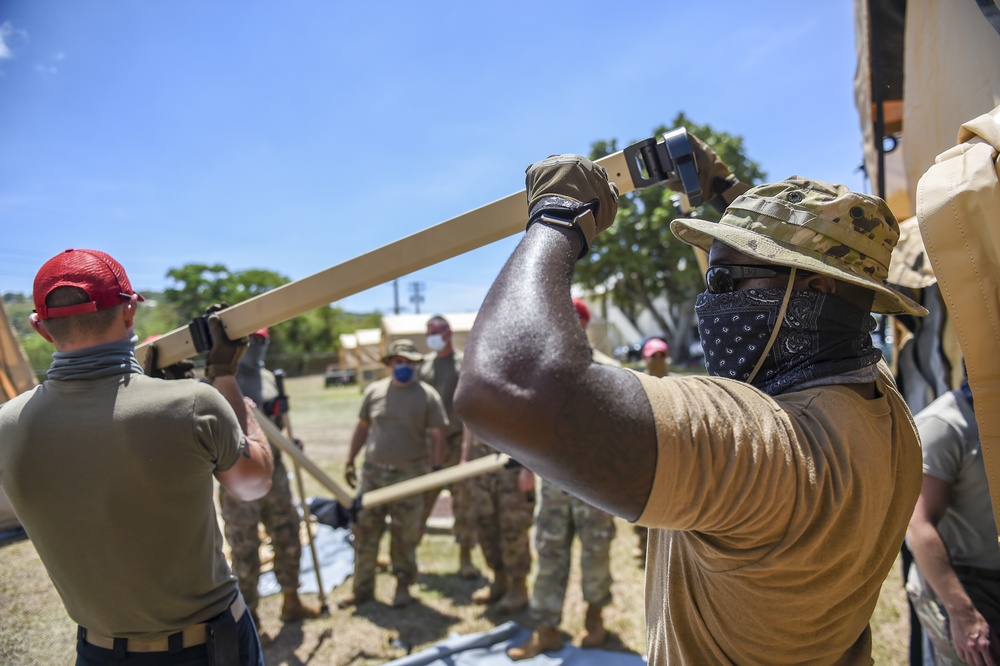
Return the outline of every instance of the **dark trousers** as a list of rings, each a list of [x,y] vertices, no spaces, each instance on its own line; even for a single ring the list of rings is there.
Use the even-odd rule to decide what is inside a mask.
[[[204,644],[183,649],[178,653],[160,652],[143,653],[139,652],[125,653],[123,657],[115,657],[115,651],[94,646],[78,638],[76,666],[206,666],[208,662],[207,649]],[[231,666],[264,666],[263,656],[256,628],[249,611],[244,613],[237,625],[239,640],[239,663]]]

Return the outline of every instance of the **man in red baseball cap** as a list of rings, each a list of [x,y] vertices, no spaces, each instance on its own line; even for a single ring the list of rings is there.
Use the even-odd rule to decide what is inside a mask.
[[[256,630],[225,559],[212,499],[214,477],[229,491],[247,500],[262,496],[270,488],[272,465],[270,450],[233,376],[247,339],[230,341],[217,315],[208,317],[213,340],[205,369],[211,385],[187,379],[171,381],[145,376],[134,355],[134,318],[141,296],[134,291],[122,266],[103,251],[69,249],[46,262],[35,277],[32,328],[56,347],[45,383],[4,404],[0,412],[0,481],[72,618],[78,625],[77,664],[128,664],[263,663]]]

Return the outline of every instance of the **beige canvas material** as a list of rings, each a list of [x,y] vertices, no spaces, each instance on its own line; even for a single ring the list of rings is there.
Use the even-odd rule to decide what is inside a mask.
[[[1000,150],[1000,106],[964,124],[959,133],[959,145],[939,155],[936,162],[919,181],[917,191],[917,215],[924,241],[966,360],[970,382],[977,407],[976,411],[993,505],[994,517],[1000,525],[1000,425],[1000,334],[1000,166],[997,161]]]

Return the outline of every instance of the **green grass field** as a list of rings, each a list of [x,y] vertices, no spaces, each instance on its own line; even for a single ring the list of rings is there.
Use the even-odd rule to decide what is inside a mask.
[[[470,595],[487,580],[469,581],[456,577],[458,549],[449,533],[428,532],[417,553],[421,573],[414,591],[419,603],[401,610],[389,607],[395,583],[389,573],[377,576],[376,601],[357,612],[336,609],[336,600],[349,593],[349,582],[328,597],[329,616],[283,627],[279,620],[280,598],[270,597],[262,600],[260,610],[263,626],[275,640],[265,651],[266,663],[293,666],[308,664],[372,666],[406,655],[405,644],[417,651],[447,637],[452,632],[463,634],[487,630],[510,619],[529,625],[527,611],[506,616],[470,602]],[[70,621],[29,540],[0,546],[0,665],[38,664],[45,665],[73,663],[76,626]],[[341,481],[347,448],[360,403],[360,391],[355,387],[324,389],[321,376],[288,379],[293,433],[305,443],[305,452],[334,480]],[[620,519],[612,550],[615,600],[605,615],[611,634],[608,648],[644,653],[643,572],[631,555],[636,540],[630,525]],[[908,622],[898,563],[886,583],[873,619],[876,664],[907,664]],[[562,625],[569,639],[581,631],[584,609],[579,587],[579,569],[574,565]],[[330,496],[329,492],[310,477],[305,482],[307,495]],[[477,550],[474,561],[482,568],[486,568]],[[316,597],[306,597],[308,604],[319,605]]]

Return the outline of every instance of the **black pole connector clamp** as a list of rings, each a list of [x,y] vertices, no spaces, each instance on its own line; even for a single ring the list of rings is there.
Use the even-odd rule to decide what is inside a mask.
[[[661,142],[651,138],[632,144],[623,150],[633,184],[638,189],[660,184],[673,178],[679,178],[685,194],[692,206],[700,206],[703,202],[703,194],[698,178],[698,170],[686,128],[680,127],[663,134]]]
[[[196,352],[201,353],[210,350],[212,345],[212,339],[208,324],[208,315],[201,315],[191,321],[188,325],[188,330]]]

